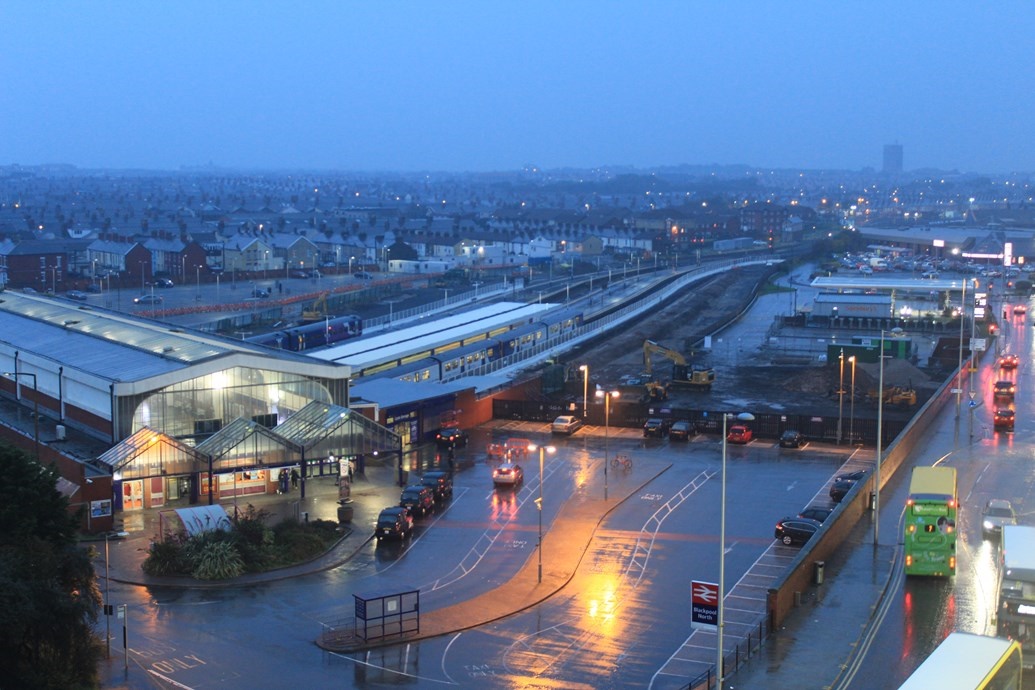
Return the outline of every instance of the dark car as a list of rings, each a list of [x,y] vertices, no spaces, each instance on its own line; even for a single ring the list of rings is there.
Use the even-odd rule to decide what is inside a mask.
[[[840,502],[844,497],[856,484],[859,479],[843,478],[848,476],[846,475],[843,477],[835,478],[835,479],[829,491],[830,498],[836,502]]]
[[[452,496],[453,490],[453,481],[448,472],[442,471],[428,471],[423,474],[420,481],[421,485],[426,487],[432,489],[436,503],[443,501]]]
[[[79,290],[69,290],[65,295],[70,299],[81,301],[86,301],[88,297],[87,293]]]
[[[172,280],[168,278],[157,278],[148,284],[155,287],[164,288],[171,288],[175,285]]]
[[[691,436],[695,435],[696,431],[692,424],[689,421],[681,420],[673,423],[669,430],[669,440],[688,441]]]
[[[777,522],[774,533],[775,538],[779,540],[785,545],[804,544],[821,528],[821,523],[813,519],[796,517],[786,517]]]
[[[86,286],[85,291],[89,293],[99,293],[103,291],[99,283],[91,283]]]
[[[995,382],[993,389],[993,394],[995,398],[1000,398],[1013,399],[1016,391],[1016,387],[1013,381],[1005,380],[999,380]]]
[[[834,508],[827,506],[809,506],[801,511],[798,515],[799,518],[806,518],[814,520],[822,524],[828,516],[833,512]]]
[[[376,522],[374,535],[376,539],[393,538],[404,539],[412,534],[413,524],[413,519],[408,509],[402,506],[393,506],[382,509]]]
[[[1019,365],[1019,355],[1010,353],[1002,355],[999,360],[999,367],[1003,369],[1016,369]]]
[[[360,271],[353,274],[354,278],[361,280],[373,280],[373,275],[364,271]]]
[[[269,298],[271,295],[271,288],[267,287],[257,287],[252,290],[252,296],[260,299]]]
[[[648,418],[645,422],[643,428],[643,437],[649,437],[660,438],[665,436],[668,432],[668,425],[666,421],[660,418]]]
[[[400,505],[409,509],[411,513],[417,516],[424,516],[433,510],[435,503],[433,491],[428,487],[421,485],[413,485],[405,487],[400,496]]]
[[[458,427],[443,427],[436,435],[436,442],[438,446],[443,448],[456,447],[464,447],[468,444],[469,438],[467,432]]]
[[[801,448],[805,443],[805,438],[803,434],[796,430],[785,430],[781,436],[779,442],[779,446],[783,448]]]
[[[290,276],[294,278],[309,278],[310,274],[308,270],[302,269],[295,269],[290,271]]]

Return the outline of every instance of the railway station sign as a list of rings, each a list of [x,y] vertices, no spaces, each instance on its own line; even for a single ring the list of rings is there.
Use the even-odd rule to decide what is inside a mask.
[[[692,603],[691,626],[696,628],[715,629],[718,624],[718,584],[698,581],[692,581],[691,592]]]

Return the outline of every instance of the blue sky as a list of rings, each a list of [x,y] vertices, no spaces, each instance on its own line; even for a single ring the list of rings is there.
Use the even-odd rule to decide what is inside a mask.
[[[0,164],[71,163],[82,167],[167,169],[208,164],[229,168],[476,171],[623,165],[738,164],[775,168],[880,168],[883,144],[902,143],[907,170],[927,167],[991,173],[1035,170],[1035,71],[1031,67],[1035,4],[1028,2],[632,2],[560,0],[415,2],[89,1],[4,0],[0,5],[0,67],[5,78],[0,94]]]

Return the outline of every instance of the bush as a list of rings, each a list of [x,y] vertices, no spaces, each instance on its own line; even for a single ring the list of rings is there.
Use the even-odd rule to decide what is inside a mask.
[[[196,552],[192,574],[196,579],[207,580],[229,579],[241,575],[244,571],[244,564],[239,553],[230,541],[212,541]]]
[[[146,574],[156,576],[171,576],[188,574],[191,570],[191,564],[185,559],[183,545],[176,540],[152,543],[147,557],[142,564],[142,569]]]

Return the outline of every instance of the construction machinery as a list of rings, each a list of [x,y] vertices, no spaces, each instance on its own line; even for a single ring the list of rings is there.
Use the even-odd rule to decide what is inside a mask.
[[[643,355],[645,372],[652,375],[652,355],[661,355],[672,362],[672,370],[671,385],[675,386],[709,389],[715,380],[714,370],[710,368],[691,366],[683,355],[654,341],[646,339],[643,346]]]
[[[327,297],[328,293],[324,292],[311,304],[309,308],[303,309],[301,319],[303,323],[310,323],[322,320],[329,317],[327,309]]]

